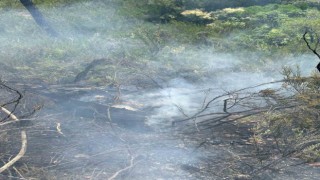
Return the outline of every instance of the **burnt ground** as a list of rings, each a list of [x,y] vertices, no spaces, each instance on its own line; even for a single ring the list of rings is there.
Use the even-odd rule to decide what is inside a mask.
[[[254,145],[250,141],[250,124],[227,124],[202,132],[190,132],[184,131],[179,127],[169,127],[158,129],[145,124],[147,116],[152,112],[152,108],[145,107],[133,109],[136,105],[122,102],[123,106],[111,106],[116,90],[104,90],[87,87],[52,87],[48,88],[38,87],[27,87],[26,91],[29,98],[25,101],[36,102],[44,105],[42,109],[30,118],[23,128],[27,131],[28,139],[28,148],[25,156],[11,168],[2,173],[1,179],[83,179],[242,179],[320,179],[320,168],[303,164],[295,158],[285,158],[256,156]],[[20,145],[19,132],[22,128],[13,123],[5,126],[1,126],[1,156],[2,164],[8,160],[19,151]]]

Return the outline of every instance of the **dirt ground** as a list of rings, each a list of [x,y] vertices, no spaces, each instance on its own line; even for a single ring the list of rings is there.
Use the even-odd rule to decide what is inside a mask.
[[[152,108],[134,108],[128,105],[111,107],[111,102],[116,91],[86,87],[51,88],[33,87],[24,87],[30,95],[26,102],[37,99],[43,106],[41,110],[31,117],[27,117],[28,123],[23,127],[13,124],[0,127],[1,143],[0,150],[1,166],[18,152],[20,147],[19,130],[26,129],[28,137],[28,146],[26,155],[1,175],[0,179],[38,179],[45,180],[100,179],[187,179],[320,179],[320,168],[301,163],[298,159],[273,157],[272,159],[257,158],[254,154],[253,145],[249,143],[250,133],[249,126],[240,124],[236,125],[226,124],[210,130],[201,132],[188,132],[179,127],[168,127],[159,129],[146,125],[146,117],[152,112]],[[84,97],[96,97],[93,101],[86,101]]]

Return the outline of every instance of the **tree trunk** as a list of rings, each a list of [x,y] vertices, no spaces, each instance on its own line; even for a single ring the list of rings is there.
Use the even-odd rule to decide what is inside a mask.
[[[42,14],[35,6],[32,2],[31,0],[20,0],[20,1],[23,5],[30,13],[37,24],[42,28],[49,34],[52,36],[57,37],[58,35],[58,34],[49,24],[45,19]]]

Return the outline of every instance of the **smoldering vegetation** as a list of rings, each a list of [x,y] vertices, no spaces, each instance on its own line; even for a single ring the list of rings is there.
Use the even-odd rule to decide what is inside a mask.
[[[42,13],[59,34],[59,37],[51,37],[35,24],[32,18],[24,8],[1,10],[0,19],[1,26],[0,31],[0,67],[3,83],[22,93],[23,97],[17,110],[13,111],[14,106],[4,104],[10,101],[11,94],[1,88],[2,105],[27,122],[24,126],[16,127],[16,123],[1,125],[1,152],[2,166],[18,152],[20,147],[20,139],[19,132],[25,130],[28,136],[28,148],[25,156],[17,163],[3,173],[4,178],[67,179],[211,179],[230,178],[251,172],[250,177],[269,178],[280,177],[278,172],[262,171],[263,167],[274,162],[258,159],[249,153],[255,152],[254,145],[248,140],[252,135],[248,125],[227,123],[217,128],[198,133],[195,121],[182,121],[189,118],[193,119],[203,109],[208,113],[215,113],[223,111],[224,101],[240,89],[252,87],[241,91],[243,97],[254,92],[261,99],[259,92],[271,88],[281,88],[282,83],[268,83],[283,80],[282,67],[299,65],[303,75],[308,75],[317,62],[317,58],[310,55],[293,56],[266,61],[259,58],[259,53],[249,52],[230,53],[217,51],[213,45],[193,44],[182,43],[171,37],[169,31],[178,31],[174,27],[164,28],[158,24],[154,24],[131,17],[123,17],[118,3],[113,1],[73,3],[49,8],[38,6]],[[75,82],[75,78],[95,60],[101,60],[99,64],[91,67],[79,81]],[[211,100],[223,94],[216,104],[206,107]],[[314,171],[306,168],[301,176]],[[246,107],[235,107],[235,112]],[[245,152],[249,160],[242,159]],[[254,104],[261,100],[250,99]],[[263,104],[264,110],[271,107]],[[8,123],[8,118],[2,123]],[[261,86],[256,85],[267,83]]]

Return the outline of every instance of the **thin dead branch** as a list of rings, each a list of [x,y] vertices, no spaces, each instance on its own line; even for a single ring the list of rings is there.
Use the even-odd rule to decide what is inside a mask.
[[[109,178],[107,179],[109,180],[113,180],[114,179],[122,173],[130,169],[134,166],[134,159],[136,159],[132,156],[131,155],[130,164],[128,166],[116,172]]]
[[[113,132],[114,132],[115,136],[123,142],[128,153],[130,157],[130,162],[129,166],[128,166],[124,168],[119,170],[112,175],[108,180],[112,180],[119,176],[122,173],[130,169],[134,166],[134,161],[135,157],[134,157],[132,152],[130,146],[126,140],[120,136],[120,135],[113,125],[113,121],[112,121],[110,109],[112,105],[107,107],[107,117]],[[116,102],[116,99],[115,98],[113,104],[117,103]]]
[[[239,93],[244,91],[247,90],[256,88],[272,84],[282,83],[286,80],[280,80],[276,81],[259,84],[257,85],[244,88],[232,92],[228,92],[215,97],[208,101],[203,107],[203,108],[196,113],[190,117],[185,119],[176,120],[172,122],[173,127],[175,124],[185,122],[189,120],[203,116],[207,116],[202,114],[205,112],[206,112],[213,103],[219,102],[220,99],[228,97],[227,99],[229,99],[230,95],[236,95],[236,98],[233,100],[236,102],[229,107],[227,107],[227,103],[225,100],[224,105],[223,112],[219,114],[225,115],[230,113],[227,110],[237,105],[239,105],[240,101],[247,100],[250,98],[254,98],[255,97],[253,96],[257,94],[253,94],[247,96],[241,97],[239,97]],[[259,107],[260,110],[263,107]],[[256,97],[260,98],[260,96],[258,96]],[[213,115],[211,112],[210,115]],[[235,113],[240,113],[238,112],[237,112]]]
[[[8,86],[2,82],[1,81],[0,88],[2,88],[10,92],[12,92],[18,95],[19,96],[15,97],[16,98],[6,103],[0,105],[0,107],[2,107],[6,109],[5,106],[12,104],[14,104],[13,110],[12,111],[8,111],[11,113],[6,113],[7,115],[6,117],[0,120],[1,121],[3,121],[9,118],[16,109],[18,105],[23,97],[22,93],[19,91]]]
[[[23,157],[26,152],[27,146],[27,135],[25,130],[22,130],[21,133],[21,144],[22,142],[21,148],[18,154],[12,159],[0,168],[0,173],[1,173],[10,167],[19,160]],[[18,118],[8,110],[3,107],[1,107],[2,112],[3,111],[10,116],[12,120],[17,121],[18,121]]]
[[[314,49],[312,46],[311,48],[311,43],[313,43],[308,41],[306,36],[309,34],[310,36],[311,37],[313,36],[310,31],[311,30],[306,30],[304,34],[303,35],[303,39],[305,42],[309,50],[311,50],[320,60],[320,55],[317,51],[318,46],[319,44],[319,40],[317,37],[316,42]],[[312,39],[314,38],[312,38],[310,38]]]
[[[307,29],[306,29],[305,33],[303,35],[303,39],[305,42],[309,50],[311,50],[313,53],[314,54],[320,59],[320,55],[317,51],[320,41],[320,40],[317,33],[311,32],[311,30]],[[314,33],[316,36],[316,41],[314,47],[312,47],[311,43],[314,43],[314,35],[313,37]],[[317,66],[318,71],[320,72],[320,62]],[[310,41],[307,40],[307,36],[309,33]]]

